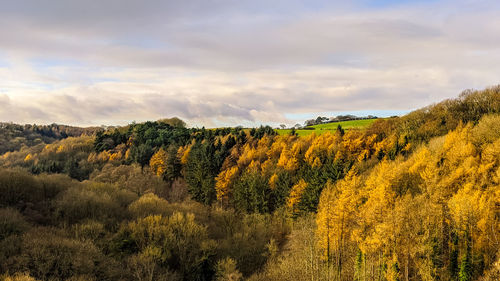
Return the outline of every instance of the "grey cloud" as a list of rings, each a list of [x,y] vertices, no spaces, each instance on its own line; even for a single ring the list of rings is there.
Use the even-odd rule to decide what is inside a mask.
[[[53,95],[48,98],[43,98],[35,101],[37,107],[29,106],[23,106],[23,100],[10,101],[7,96],[0,98],[0,105],[4,110],[0,110],[0,119],[5,120],[18,120],[22,122],[31,122],[28,120],[35,120],[39,123],[53,123],[51,122],[91,125],[99,125],[107,120],[113,124],[126,122],[146,120],[153,120],[165,117],[178,116],[187,120],[204,120],[214,123],[219,119],[231,119],[236,122],[240,121],[259,122],[251,112],[261,109],[258,104],[251,105],[247,108],[242,108],[234,104],[219,100],[214,101],[192,100],[184,98],[158,94],[148,94],[138,97],[130,97],[125,94],[115,94],[110,96],[103,93],[90,95],[73,96],[67,95]],[[31,116],[11,115],[22,108]],[[35,116],[31,113],[48,113],[40,116]],[[78,94],[78,90],[72,94]],[[268,122],[273,120],[262,120]]]
[[[172,96],[157,94],[152,95],[146,95],[143,100],[144,107],[149,109],[161,116],[180,116],[188,119],[209,118],[231,117],[249,121],[255,121],[249,112],[254,108],[252,107],[248,108],[244,108],[232,103],[235,100],[230,101],[226,101],[223,99],[208,101],[202,95],[196,99],[191,99],[181,96],[183,95]]]
[[[50,59],[61,57],[73,58],[100,67],[177,67],[211,69],[223,71],[246,71],[271,68],[318,65],[352,65],[394,66],[403,62],[416,63],[423,61],[450,64],[456,57],[455,52],[461,52],[459,42],[468,42],[470,38],[490,38],[487,46],[474,46],[480,51],[495,43],[500,44],[493,19],[472,20],[464,27],[462,21],[453,19],[444,21],[439,18],[445,11],[434,16],[426,14],[425,9],[417,10],[410,17],[398,16],[397,12],[358,12],[342,14],[327,6],[325,11],[313,14],[291,14],[278,15],[279,8],[285,11],[294,10],[281,1],[273,8],[261,1],[147,1],[126,1],[17,1],[10,3],[0,12],[2,25],[12,28],[0,28],[0,36],[4,39],[0,46],[10,52],[17,52],[29,56],[44,56]],[[308,6],[297,1],[289,6]],[[438,49],[454,49],[449,53]],[[492,36],[479,35],[486,32]]]
[[[499,24],[495,16],[499,7],[492,0],[488,9],[474,9],[465,1],[443,1],[385,9],[361,8],[356,4],[340,4],[334,1],[238,1],[221,0],[165,1],[136,1],[130,0],[96,1],[20,1],[5,2],[0,11],[0,54],[6,56],[13,67],[1,72],[0,88],[9,88],[8,96],[0,97],[0,118],[4,120],[62,122],[78,124],[121,123],[176,115],[194,122],[216,124],[246,122],[250,123],[286,121],[285,114],[333,111],[392,109],[411,109],[455,95],[465,88],[479,88],[498,83],[500,52]],[[48,61],[48,66],[41,67],[30,63],[34,58]],[[57,67],[51,66],[50,61],[63,60]],[[64,59],[82,64],[77,66],[66,64]]]
[[[35,123],[39,121],[44,124],[46,121],[51,119],[52,115],[48,112],[44,111],[43,109],[38,107],[28,106],[21,104],[13,103],[9,97],[4,94],[0,94],[0,120],[10,122],[33,122]]]

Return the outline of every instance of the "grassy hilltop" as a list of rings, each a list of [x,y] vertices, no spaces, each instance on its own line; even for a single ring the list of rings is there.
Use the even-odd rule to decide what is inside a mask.
[[[317,136],[326,132],[335,133],[339,124],[344,130],[355,129],[364,129],[368,127],[378,119],[365,119],[363,120],[355,120],[335,122],[315,125],[306,127],[307,129],[300,129],[295,132],[300,136],[306,136],[310,135],[314,132]],[[278,135],[286,135],[291,133],[292,129],[277,129]],[[310,130],[309,128],[314,128]]]

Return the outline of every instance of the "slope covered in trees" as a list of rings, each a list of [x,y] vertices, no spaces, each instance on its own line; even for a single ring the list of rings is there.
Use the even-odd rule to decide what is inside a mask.
[[[187,128],[180,119],[168,119],[131,125],[82,136],[69,137],[55,141],[34,142],[0,156],[0,233],[0,270],[6,278],[35,278],[39,280],[213,280],[475,280],[494,280],[499,273],[500,205],[500,87],[479,91],[466,91],[456,99],[447,100],[398,118],[379,119],[366,129],[328,132],[301,137],[294,135],[277,135],[270,126],[252,129],[233,128],[205,129]]]
[[[82,128],[55,124],[47,125],[20,125],[9,123],[0,123],[0,154],[21,149],[24,146],[30,147],[39,144],[46,144],[69,137],[78,137],[82,135],[92,135],[104,129],[96,127]]]

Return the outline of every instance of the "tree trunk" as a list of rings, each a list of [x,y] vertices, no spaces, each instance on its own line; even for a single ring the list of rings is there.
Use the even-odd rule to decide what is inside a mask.
[[[342,214],[341,226],[341,230],[338,245],[338,260],[337,264],[338,278],[339,281],[342,280],[342,253],[344,229],[344,211]]]
[[[405,280],[408,281],[409,281],[409,252],[407,251],[405,263]]]

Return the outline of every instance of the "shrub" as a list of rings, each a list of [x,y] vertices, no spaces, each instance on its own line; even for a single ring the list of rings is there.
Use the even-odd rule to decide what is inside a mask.
[[[27,230],[29,227],[28,223],[24,219],[23,217],[17,210],[9,208],[0,209],[0,241],[11,235],[16,234],[20,234]]]
[[[169,203],[164,199],[160,198],[154,194],[150,193],[147,193],[131,204],[130,204],[128,208],[131,213],[134,217],[145,217],[149,215],[156,215],[160,214],[162,215],[166,215],[170,212]]]

